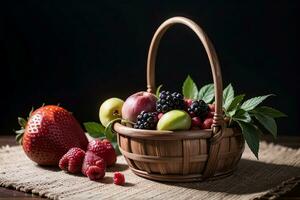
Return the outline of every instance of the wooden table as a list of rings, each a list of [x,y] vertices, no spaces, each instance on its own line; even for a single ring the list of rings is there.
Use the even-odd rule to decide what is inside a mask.
[[[26,199],[30,200],[39,199],[44,199],[40,197],[35,195],[34,195],[21,192],[11,189],[0,187],[0,200],[15,199],[25,200]],[[273,143],[275,143],[279,144],[293,148],[300,148],[300,137],[279,137],[277,141]],[[300,200],[300,185],[296,187],[291,191],[287,193],[279,199],[288,200],[293,200],[298,199]],[[17,145],[15,141],[13,136],[0,136],[0,146],[5,145]],[[266,141],[271,142],[271,138],[265,138]]]

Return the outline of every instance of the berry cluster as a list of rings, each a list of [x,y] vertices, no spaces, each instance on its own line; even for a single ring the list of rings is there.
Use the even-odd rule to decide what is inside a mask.
[[[87,147],[87,152],[81,149],[76,147],[71,149],[60,159],[59,163],[59,167],[63,170],[74,174],[82,172],[82,174],[86,176],[91,180],[97,180],[101,179],[105,176],[106,168],[111,166],[115,164],[116,160],[116,153],[112,145],[108,140],[104,139],[105,140],[94,140],[90,141]],[[120,185],[125,185],[125,180],[124,176],[119,172],[115,172],[116,179],[115,184]]]
[[[156,112],[146,112],[142,111],[137,117],[137,121],[135,125],[134,124],[134,128],[141,129],[156,129],[156,125],[158,121],[158,113]]]
[[[191,105],[189,106],[187,110],[188,110],[189,114],[192,116],[196,116],[202,118],[200,119],[204,119],[206,117],[210,110],[208,104],[207,104],[202,100],[194,100],[196,101],[192,101]]]
[[[165,113],[171,110],[180,109],[178,110],[183,110],[185,106],[184,102],[183,95],[177,92],[174,92],[172,93],[168,91],[162,91],[159,96],[159,98],[157,102],[156,103],[156,110],[161,113]]]

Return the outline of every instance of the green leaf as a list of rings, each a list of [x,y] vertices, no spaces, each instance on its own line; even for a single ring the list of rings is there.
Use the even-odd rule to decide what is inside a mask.
[[[120,121],[120,123],[122,119],[121,118],[117,118],[113,120],[109,122],[109,123],[105,129],[105,134],[106,138],[112,142],[116,142],[117,140],[116,134],[113,131],[113,126],[115,122]]]
[[[87,122],[83,123],[83,124],[86,130],[89,134],[91,137],[96,138],[103,137],[105,136],[104,132],[105,134],[105,128],[102,124],[95,122]]]
[[[251,121],[251,117],[248,112],[242,109],[238,109],[234,115],[232,117],[233,120],[236,121],[242,121],[248,123],[252,122]]]
[[[156,90],[156,97],[159,98],[160,92],[161,89],[163,85],[161,83],[161,86],[160,84]]]
[[[271,107],[265,106],[260,106],[262,107],[258,107],[253,110],[254,113],[260,113],[268,116],[273,118],[286,117],[287,117],[287,115],[278,110],[275,109]]]
[[[270,96],[274,96],[273,94],[269,94],[269,95],[260,96],[249,99],[242,104],[241,107],[243,109],[247,111],[253,110],[255,108],[267,98]]]
[[[25,129],[27,122],[28,121],[21,117],[18,117],[18,122],[21,127]]]
[[[235,113],[240,104],[244,98],[246,96],[243,94],[241,95],[239,95],[235,97],[234,98],[231,102],[226,108],[225,106],[226,113],[227,111],[230,115],[228,116],[233,116]]]
[[[118,143],[116,142],[111,142],[115,150],[117,155],[121,155],[121,154]]]
[[[233,88],[231,84],[230,84],[224,89],[223,94],[223,106],[224,108],[228,108],[232,101],[233,101],[234,97],[234,92]]]
[[[274,138],[277,138],[277,126],[275,120],[271,117],[267,115],[265,115],[261,113],[254,113],[255,118],[274,136]]]
[[[184,97],[192,99],[197,99],[198,95],[198,90],[197,86],[190,76],[188,74],[188,76],[184,82],[182,88],[182,92],[184,96]]]
[[[242,129],[242,133],[250,149],[256,157],[258,160],[259,142],[259,136],[261,133],[261,132],[257,127],[252,124],[239,121],[238,122],[238,123],[241,129]]]
[[[198,97],[198,99],[201,99],[207,103],[211,103],[214,98],[214,84],[208,84],[204,86],[199,90]]]

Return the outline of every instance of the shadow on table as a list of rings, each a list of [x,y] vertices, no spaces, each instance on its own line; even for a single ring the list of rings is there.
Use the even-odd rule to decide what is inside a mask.
[[[237,170],[230,176],[222,179],[211,181],[204,182],[186,183],[182,183],[170,184],[172,185],[198,190],[205,191],[218,192],[222,192],[232,194],[248,194],[261,192],[266,191],[277,186],[282,182],[292,177],[300,174],[300,168],[291,166],[284,165],[280,165],[250,160],[242,159],[239,164]]]

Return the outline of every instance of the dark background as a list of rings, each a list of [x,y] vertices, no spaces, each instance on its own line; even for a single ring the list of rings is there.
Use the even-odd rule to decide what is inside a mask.
[[[80,122],[98,120],[98,109],[102,101],[113,96],[125,99],[129,94],[146,89],[146,63],[148,47],[155,31],[164,20],[177,15],[189,17],[203,27],[215,45],[221,62],[224,84],[232,83],[237,93],[246,93],[249,98],[258,95],[273,93],[278,96],[269,99],[265,103],[279,109],[290,117],[278,120],[279,135],[297,135],[299,128],[299,74],[297,73],[299,53],[299,3],[295,1],[262,1],[258,0],[245,2],[237,1],[220,1],[216,3],[209,1],[186,1],[182,3],[175,1],[130,2],[118,1],[34,1],[2,1],[0,8],[0,45],[1,55],[0,60],[1,74],[0,83],[1,87],[0,108],[0,134],[12,134],[12,128],[18,128],[16,121],[18,115],[26,116],[32,106],[39,107],[42,103],[51,104],[61,103],[62,106],[72,111]],[[157,63],[157,83],[164,83],[165,89],[180,90],[184,78],[190,74],[199,85],[208,83],[212,81],[210,70],[204,49],[194,34],[186,27],[179,25],[167,32],[160,45]]]

